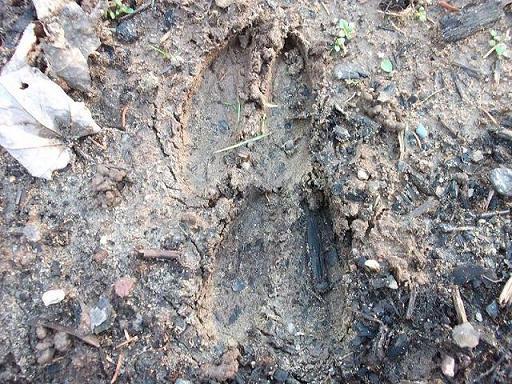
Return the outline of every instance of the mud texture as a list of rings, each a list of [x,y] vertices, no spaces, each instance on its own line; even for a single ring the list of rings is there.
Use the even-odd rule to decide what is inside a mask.
[[[31,178],[4,150],[0,151],[0,317],[0,382],[97,383],[110,381],[122,356],[117,383],[204,382],[262,383],[505,382],[512,380],[510,310],[495,303],[512,269],[510,201],[494,192],[488,176],[491,169],[512,163],[510,140],[495,132],[510,121],[510,61],[483,56],[488,49],[489,31],[484,29],[456,43],[443,42],[439,22],[447,10],[435,5],[427,6],[428,22],[419,22],[409,1],[180,1],[164,0],[121,22],[104,20],[99,30],[103,45],[89,60],[94,87],[90,94],[70,90],[71,97],[86,102],[103,133],[74,143],[75,161],[48,181]],[[7,61],[25,24],[35,17],[28,1],[7,1],[0,9],[11,16],[0,21],[0,63]],[[458,323],[452,299],[453,286],[459,287],[468,317],[481,336],[476,349],[460,348],[454,343],[451,331]],[[339,17],[354,23],[355,33],[344,56],[332,50]],[[66,290],[65,301],[45,308],[41,294],[57,287]],[[117,294],[114,285],[123,276],[136,280],[127,297]],[[455,359],[455,377],[443,375],[440,364],[447,355]],[[106,310],[108,319],[99,327],[90,327],[94,310]],[[335,66],[361,75],[359,79],[337,80]],[[511,17],[504,9],[493,28],[505,32]],[[384,56],[393,61],[393,74],[386,74],[379,68]],[[420,122],[428,130],[424,138],[415,132]],[[379,269],[364,267],[367,260],[378,260]],[[167,58],[150,47],[156,45],[170,54]],[[130,29],[130,40],[118,33]],[[469,2],[453,1],[461,8]]]

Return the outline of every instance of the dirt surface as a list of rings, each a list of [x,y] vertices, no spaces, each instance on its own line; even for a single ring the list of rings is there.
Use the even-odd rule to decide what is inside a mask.
[[[436,4],[426,6],[427,22],[418,21],[414,7],[403,1],[161,1],[120,22],[104,20],[97,28],[103,44],[89,59],[94,88],[88,93],[70,90],[70,96],[86,103],[103,132],[73,143],[75,161],[48,181],[33,178],[2,149],[0,155],[0,382],[107,383],[114,377],[118,383],[196,382],[277,383],[400,382],[511,382],[512,376],[510,309],[498,307],[497,299],[512,270],[512,229],[509,200],[493,190],[488,172],[512,161],[510,140],[494,133],[501,126],[511,126],[511,62],[492,55],[484,58],[490,36],[487,27],[454,44],[443,42],[438,21],[449,12]],[[36,18],[30,2],[9,0],[0,4],[0,64],[7,62],[26,24]],[[476,348],[461,348],[452,339],[452,329],[459,323],[451,295],[458,288],[470,323],[480,332],[480,340]],[[339,17],[354,23],[355,34],[343,55],[332,50]],[[45,307],[41,295],[51,289],[64,289],[66,296],[63,302]],[[506,8],[492,28],[505,33],[512,20]],[[337,80],[340,67],[364,74],[360,79]],[[454,376],[441,371],[448,356],[455,360]],[[390,75],[380,69],[381,59],[390,58],[394,68]],[[96,311],[106,314],[106,321],[94,328]],[[464,11],[469,1],[450,1]],[[225,149],[250,138],[253,142]],[[420,123],[426,128],[426,137],[417,128]],[[84,9],[96,2],[82,1]]]

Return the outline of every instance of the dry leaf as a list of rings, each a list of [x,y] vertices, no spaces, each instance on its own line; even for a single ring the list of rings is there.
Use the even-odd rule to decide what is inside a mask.
[[[2,115],[0,122],[0,144],[29,171],[31,175],[51,179],[52,170],[64,168],[69,162],[71,158],[71,152],[65,142],[79,137],[99,132],[100,128],[93,120],[89,110],[80,102],[74,102],[62,89],[36,68],[25,66],[20,69],[0,75],[0,108]]]
[[[38,18],[44,23],[47,36],[41,41],[41,46],[49,66],[49,75],[64,79],[69,86],[74,88],[87,91],[91,85],[91,80],[87,60],[88,56],[98,48],[101,44],[95,30],[96,17],[88,15],[75,1],[63,0],[33,0]]]

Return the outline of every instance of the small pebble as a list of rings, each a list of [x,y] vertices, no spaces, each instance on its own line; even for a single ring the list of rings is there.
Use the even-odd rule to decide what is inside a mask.
[[[443,359],[441,365],[441,369],[443,374],[448,377],[454,377],[455,373],[455,361],[453,357],[446,355]]]
[[[246,283],[240,278],[235,278],[232,283],[232,290],[235,292],[239,292],[243,291],[246,287]]]
[[[369,175],[367,171],[363,169],[359,169],[357,172],[357,178],[362,181],[367,181],[369,179]]]
[[[458,325],[454,327],[452,332],[452,336],[455,342],[459,347],[463,348],[467,347],[469,348],[473,348],[477,346],[479,342],[479,338],[480,336],[478,331],[474,329],[474,328],[469,322],[465,322],[465,323]]]
[[[38,353],[37,356],[37,363],[41,365],[44,365],[50,363],[52,360],[54,355],[54,351],[53,348],[49,348]]]
[[[391,276],[388,276],[386,280],[387,284],[387,287],[393,290],[399,289],[398,284],[394,277],[390,275]]]
[[[370,272],[374,272],[376,273],[380,271],[381,267],[380,268],[380,264],[377,260],[369,259],[371,260],[366,260],[364,263],[364,267]]]
[[[174,9],[168,9],[164,14],[164,25],[166,30],[168,30],[175,26],[176,22],[176,18],[175,14]]]
[[[129,296],[135,284],[135,279],[127,276],[126,276],[117,280],[114,285],[114,290],[115,292],[118,296],[123,298]]]
[[[47,335],[47,330],[46,328],[41,326],[37,326],[36,330],[36,334],[37,338],[41,340],[45,338]]]
[[[512,170],[508,168],[496,168],[491,171],[490,176],[490,180],[495,190],[500,194],[507,197],[512,197]]]
[[[424,139],[427,138],[428,134],[426,127],[421,123],[419,123],[416,129],[416,133],[420,139]]]
[[[480,312],[476,312],[475,314],[475,318],[478,322],[482,322],[483,320],[482,314]]]
[[[471,153],[471,160],[476,163],[477,163],[484,159],[484,155],[483,155],[482,151],[478,150]]]
[[[350,134],[347,129],[341,126],[338,125],[334,127],[333,132],[335,137],[337,141],[341,142],[345,142],[349,140],[350,138]]]
[[[57,332],[54,336],[53,342],[54,342],[55,349],[59,351],[60,352],[64,352],[70,348],[71,342],[68,334],[64,332]]]
[[[289,373],[286,371],[280,368],[278,368],[274,371],[273,376],[274,380],[279,383],[285,383],[289,376]]]
[[[498,305],[496,301],[495,300],[486,307],[486,311],[489,316],[493,319],[495,319],[497,318],[499,313],[499,309]]]
[[[91,329],[96,335],[106,330],[111,327],[112,323],[112,316],[113,314],[112,307],[109,301],[106,297],[101,297],[95,307],[91,308],[89,313],[90,319]]]
[[[64,290],[60,289],[56,289],[54,290],[50,290],[45,292],[42,296],[43,303],[47,306],[61,302],[65,298],[65,294]]]
[[[131,43],[137,40],[138,36],[136,25],[134,24],[133,20],[129,20],[122,22],[117,26],[116,31],[116,35],[118,39],[119,40],[126,43]]]

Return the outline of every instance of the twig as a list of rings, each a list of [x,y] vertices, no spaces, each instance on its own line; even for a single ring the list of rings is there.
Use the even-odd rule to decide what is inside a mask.
[[[119,355],[115,370],[114,374],[111,381],[111,384],[114,384],[117,380],[119,376],[122,363],[123,363],[124,358],[124,354],[122,351]]]
[[[406,313],[406,319],[408,320],[412,319],[412,316],[415,308],[415,304],[417,296],[417,289],[416,285],[413,285],[411,289],[408,305]]]
[[[486,114],[486,115],[492,122],[493,123],[497,126],[499,127],[500,125],[494,117],[486,110],[480,107],[479,108],[480,110]]]
[[[173,250],[151,249],[136,249],[137,253],[146,259],[156,259],[160,258],[165,259],[176,259],[182,254],[178,251]]]
[[[393,12],[378,10],[376,11],[379,13],[381,13],[388,16],[401,17],[401,18],[404,17],[408,16],[408,14],[401,14]]]
[[[133,11],[133,12],[123,16],[119,18],[119,21],[123,21],[128,19],[136,15],[137,14],[142,12],[151,6],[151,2],[144,4]]]
[[[100,344],[98,339],[93,335],[88,335],[84,336],[80,335],[77,331],[69,327],[64,326],[57,324],[45,322],[38,322],[38,325],[55,330],[59,332],[64,332],[73,336],[79,339],[88,344],[97,348],[100,348]]]
[[[270,133],[264,133],[249,139],[240,142],[231,146],[226,147],[221,149],[214,152],[214,154],[216,154],[234,149],[235,149],[244,145],[260,140],[270,135]]]
[[[119,349],[129,344],[138,340],[140,338],[137,335],[133,337],[131,337],[123,342],[117,345],[114,349]]]
[[[426,99],[421,100],[417,105],[416,103],[416,108],[417,108],[422,105],[434,96],[439,93],[445,90],[447,88],[443,87],[438,90],[435,91],[425,98]]]
[[[329,17],[330,15],[330,13],[327,7],[323,1],[320,1],[320,3],[327,14]]]
[[[455,310],[456,311],[459,324],[462,324],[467,322],[467,317],[463,302],[460,293],[459,289],[457,286],[453,286],[453,291],[452,296],[454,304]]]
[[[129,107],[127,104],[121,111],[121,128],[125,129],[126,125],[126,115]]]
[[[439,0],[438,3],[439,6],[450,12],[459,12],[460,10],[458,7],[451,4],[445,1],[441,0]]]
[[[487,212],[482,214],[477,217],[484,219],[496,216],[501,216],[506,215],[511,213],[511,210],[509,209],[500,211]]]
[[[456,227],[449,225],[441,225],[441,230],[446,233],[456,232],[471,231],[475,230],[476,228],[477,227],[471,226],[464,226]]]

